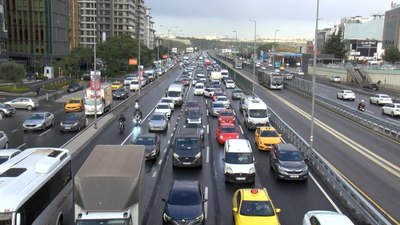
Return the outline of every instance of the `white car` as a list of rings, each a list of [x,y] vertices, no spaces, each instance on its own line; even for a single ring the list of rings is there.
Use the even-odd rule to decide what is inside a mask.
[[[217,96],[216,100],[214,101],[219,102],[224,103],[222,104],[226,107],[224,108],[228,108],[230,107],[230,103],[229,99],[225,96]]]
[[[203,95],[204,90],[205,86],[204,83],[199,83],[199,82],[195,84],[194,89],[194,95]]]
[[[7,149],[9,145],[9,141],[7,135],[2,131],[0,131],[0,149]]]
[[[356,97],[355,98],[355,93],[353,91],[349,90],[342,90],[337,93],[337,98],[339,99],[346,100],[344,99],[349,100],[350,100],[354,101]]]
[[[170,117],[172,113],[172,111],[170,107],[169,103],[158,103],[154,111],[154,113],[162,113],[166,115],[168,119],[169,117],[170,119]]]
[[[17,109],[26,109],[30,110],[35,109],[39,107],[39,102],[38,100],[34,98],[20,97],[3,103],[4,105],[13,107]]]
[[[382,107],[382,114],[387,114],[393,116],[391,117],[398,116],[400,115],[400,103],[389,103]]]
[[[334,76],[336,75],[332,76],[329,78],[329,81],[337,83],[340,83],[341,81],[341,77],[339,76]]]
[[[312,225],[316,224],[321,225],[354,225],[354,224],[346,215],[331,211],[317,210],[313,210],[315,211],[310,211],[305,214],[303,220],[303,225]]]
[[[385,94],[376,94],[370,97],[370,103],[373,104],[382,105],[392,103],[392,98],[389,96]]]
[[[232,80],[226,80],[225,85],[226,88],[229,89],[234,89],[235,87],[236,86],[234,81]]]
[[[163,97],[160,101],[160,103],[168,103],[171,109],[171,111],[175,111],[174,110],[175,105],[173,99],[167,97]]]
[[[131,91],[138,91],[140,87],[140,84],[138,80],[132,80],[129,85],[130,92]]]
[[[124,80],[124,85],[130,85],[131,83],[131,81],[136,80],[136,77],[133,77],[129,76],[131,77],[126,77]]]

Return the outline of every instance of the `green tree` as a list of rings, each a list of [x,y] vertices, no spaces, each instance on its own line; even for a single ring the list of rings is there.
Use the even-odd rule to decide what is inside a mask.
[[[66,76],[70,74],[76,76],[80,76],[81,74],[81,69],[82,65],[86,65],[86,69],[87,68],[89,67],[87,66],[93,62],[93,49],[89,48],[82,47],[78,47],[71,50],[70,54],[64,57],[59,61],[57,62],[55,66],[56,68],[60,67],[63,72],[64,70],[64,75]]]
[[[383,59],[388,62],[393,63],[400,61],[400,51],[395,47],[392,47],[385,49],[385,52],[383,56]]]
[[[329,54],[333,54],[335,57],[336,58],[344,59],[346,56],[347,50],[346,52],[344,41],[343,43],[342,34],[343,33],[341,28],[339,28],[338,32],[333,32],[333,33],[329,39],[327,41],[324,46],[322,50],[322,53]]]
[[[16,83],[17,82],[21,82],[25,75],[25,69],[23,65],[15,63],[16,62],[10,61],[8,62],[7,62],[0,64],[0,79],[2,79],[5,81]]]

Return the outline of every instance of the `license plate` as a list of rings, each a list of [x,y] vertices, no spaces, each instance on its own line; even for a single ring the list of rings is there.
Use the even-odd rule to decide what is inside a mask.
[[[236,180],[245,180],[247,178],[243,177],[236,177]]]
[[[297,175],[291,175],[290,178],[299,178],[299,176]]]
[[[63,129],[71,129],[71,127],[66,127]]]
[[[189,162],[183,162],[183,165],[191,165],[191,163]]]

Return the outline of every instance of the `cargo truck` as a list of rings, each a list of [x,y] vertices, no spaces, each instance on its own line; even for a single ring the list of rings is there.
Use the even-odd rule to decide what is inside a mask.
[[[74,179],[75,220],[75,225],[93,225],[110,224],[133,225],[139,225],[141,218],[139,218],[143,194],[141,193],[144,167],[144,153],[145,147],[142,145],[97,145],[77,173]]]
[[[101,115],[105,113],[107,111],[111,109],[112,100],[113,100],[112,96],[112,92],[111,85],[107,84],[101,84],[100,90],[97,91],[97,100],[95,97],[95,91],[90,89],[90,88],[86,89],[85,97],[84,98],[84,102],[85,114],[88,115],[94,115],[95,113],[95,101],[97,106],[96,110],[97,114],[97,115]]]

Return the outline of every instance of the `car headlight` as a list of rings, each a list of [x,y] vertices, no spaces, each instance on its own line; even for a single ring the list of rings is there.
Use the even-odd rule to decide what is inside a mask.
[[[199,159],[201,156],[201,152],[200,152],[194,156],[196,157],[194,158]]]
[[[204,217],[203,212],[201,215],[195,218],[195,221],[198,222],[199,222],[203,221]]]
[[[175,153],[173,153],[173,157],[177,159],[178,157],[179,159],[179,155]]]
[[[163,213],[163,217],[164,221],[170,221],[172,218],[165,213]]]
[[[286,172],[287,169],[286,168],[279,165],[278,168],[278,170],[285,172]]]
[[[255,168],[253,167],[252,166],[249,170],[249,172],[250,174],[255,173]]]
[[[226,173],[233,173],[233,171],[231,167],[226,167]]]
[[[60,121],[60,126],[64,126],[62,121],[61,123]]]
[[[76,122],[72,125],[74,126],[78,126],[78,122]]]

